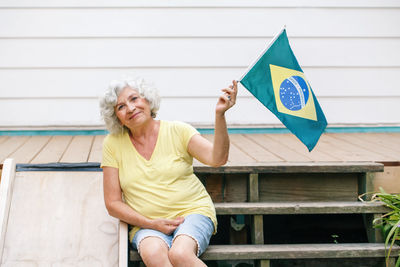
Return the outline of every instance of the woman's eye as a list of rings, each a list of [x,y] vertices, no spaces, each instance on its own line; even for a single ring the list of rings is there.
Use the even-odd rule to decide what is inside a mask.
[[[118,106],[117,107],[118,112],[119,111],[122,110],[123,106],[124,105],[120,105]]]
[[[134,96],[136,97],[132,97],[131,99],[132,101],[136,101],[138,97]]]

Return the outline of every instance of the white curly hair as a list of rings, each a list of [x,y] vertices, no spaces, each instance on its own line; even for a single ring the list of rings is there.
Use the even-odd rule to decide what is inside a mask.
[[[155,118],[160,106],[160,97],[157,89],[151,84],[146,82],[143,78],[139,78],[128,77],[121,80],[115,80],[111,81],[107,89],[104,94],[100,99],[100,112],[103,119],[105,123],[107,130],[112,134],[118,134],[122,133],[128,129],[121,124],[115,113],[115,108],[119,94],[121,93],[124,88],[129,87],[138,92],[140,96],[146,99],[150,103],[151,116]]]

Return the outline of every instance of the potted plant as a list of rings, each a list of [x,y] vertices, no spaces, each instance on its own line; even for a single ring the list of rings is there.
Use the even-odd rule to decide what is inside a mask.
[[[394,244],[400,245],[400,194],[391,194],[387,193],[380,187],[380,192],[376,193],[372,196],[371,201],[380,201],[386,204],[391,210],[391,211],[374,220],[373,223],[375,228],[381,228],[385,242],[386,254],[386,262],[388,262],[392,248]],[[400,256],[396,262],[396,267],[400,267]]]

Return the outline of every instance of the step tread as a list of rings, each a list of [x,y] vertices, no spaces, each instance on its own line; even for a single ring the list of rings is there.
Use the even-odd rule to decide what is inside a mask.
[[[368,213],[385,213],[390,211],[390,209],[386,207],[384,203],[380,202],[360,202],[355,201],[351,202],[251,202],[229,203],[214,203],[218,215],[233,215],[237,214],[244,215],[255,214],[259,215],[274,214],[331,214]]]
[[[201,163],[194,163],[194,171],[197,173],[354,173],[377,172],[383,172],[384,168],[383,164],[375,162],[262,162],[258,163],[236,165],[230,165],[230,163],[224,166],[218,167],[212,167],[200,164]]]
[[[267,245],[210,245],[206,251],[201,257],[204,260],[219,260],[272,259],[281,259],[332,258],[340,258],[379,257],[385,257],[385,247],[383,243],[348,243],[344,244],[299,244]],[[136,261],[140,260],[139,254],[135,251],[130,251],[130,261]],[[400,246],[395,245],[392,250],[391,255],[392,257],[396,257],[400,251]]]

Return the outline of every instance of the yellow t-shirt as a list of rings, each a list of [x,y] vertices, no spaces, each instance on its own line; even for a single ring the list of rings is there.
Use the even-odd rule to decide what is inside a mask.
[[[119,179],[125,202],[137,212],[151,219],[162,218],[170,219],[195,213],[205,215],[213,221],[215,231],[217,227],[217,221],[214,206],[210,197],[203,185],[193,172],[193,159],[187,151],[189,141],[193,135],[198,134],[197,130],[190,125],[180,122],[160,121],[160,127],[157,142],[150,160],[147,160],[139,154],[131,142],[127,132],[117,135],[108,135],[103,142],[103,157],[101,167],[106,166],[119,168]],[[134,226],[130,233],[130,241],[139,228]]]

